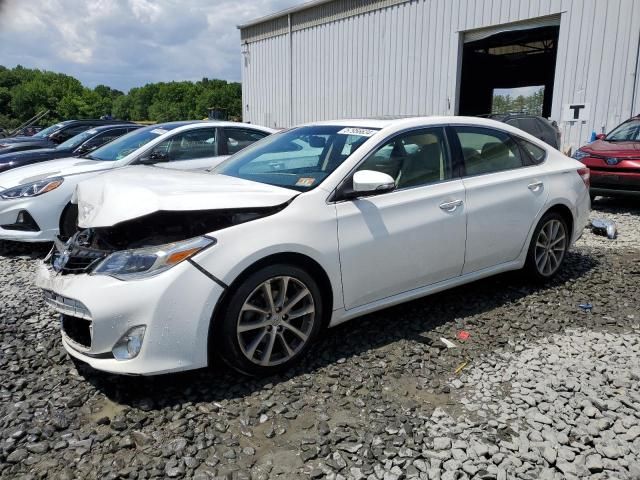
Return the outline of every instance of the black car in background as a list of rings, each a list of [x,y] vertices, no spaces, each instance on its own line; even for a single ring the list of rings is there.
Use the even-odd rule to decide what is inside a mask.
[[[484,117],[502,122],[520,129],[540,139],[555,148],[560,150],[560,132],[555,122],[551,122],[543,117],[539,116],[520,113],[507,113],[503,114],[491,114]]]
[[[91,128],[104,125],[108,125],[128,123],[133,124],[132,122],[127,122],[119,120],[108,120],[89,119],[85,120],[70,120],[61,122],[44,129],[32,136],[18,136],[0,139],[0,154],[4,153],[28,150],[42,148],[53,148],[78,134]]]
[[[54,159],[75,156],[82,156],[111,141],[141,126],[128,123],[126,124],[105,125],[92,128],[76,135],[54,148],[45,148],[5,153],[0,149],[0,172],[4,172],[11,169],[22,166]]]

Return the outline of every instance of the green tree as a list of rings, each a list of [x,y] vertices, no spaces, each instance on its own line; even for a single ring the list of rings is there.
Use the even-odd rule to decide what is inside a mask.
[[[225,109],[230,116],[242,116],[241,84],[217,79],[204,78],[196,82],[166,82],[152,83],[131,89],[127,94],[106,85],[99,85],[92,89],[85,87],[76,79],[65,74],[26,68],[20,66],[10,69],[0,65],[0,126],[23,122],[44,110],[50,110],[50,115],[41,123],[49,123],[63,119],[97,117],[110,113],[116,118],[131,120],[167,121],[205,118],[210,107]]]

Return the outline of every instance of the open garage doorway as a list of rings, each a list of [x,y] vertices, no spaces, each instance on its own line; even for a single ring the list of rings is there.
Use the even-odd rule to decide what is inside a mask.
[[[458,113],[462,115],[484,115],[492,113],[522,112],[550,117],[551,110],[559,31],[560,17],[549,17],[541,21],[535,21],[530,24],[508,25],[500,26],[482,31],[465,33],[460,81]]]

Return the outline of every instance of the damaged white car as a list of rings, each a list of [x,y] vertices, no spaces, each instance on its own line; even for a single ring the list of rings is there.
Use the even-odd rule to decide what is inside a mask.
[[[528,134],[504,124],[477,118],[446,117],[377,121],[341,121],[312,124],[277,133],[236,154],[210,172],[170,172],[156,167],[141,180],[142,166],[111,172],[78,185],[79,230],[66,244],[59,241],[37,276],[48,303],[62,314],[62,343],[72,356],[100,370],[129,374],[153,374],[205,367],[217,354],[236,370],[249,374],[268,374],[293,364],[307,351],[321,329],[385,307],[508,270],[523,269],[542,281],[559,272],[569,246],[580,236],[589,216],[588,169]]]

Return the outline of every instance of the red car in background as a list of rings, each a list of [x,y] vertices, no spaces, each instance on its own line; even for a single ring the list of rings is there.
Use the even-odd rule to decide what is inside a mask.
[[[622,123],[607,134],[601,134],[597,136],[597,140],[581,147],[572,156],[590,168],[590,192],[592,199],[597,195],[605,196],[640,195],[640,114]]]

